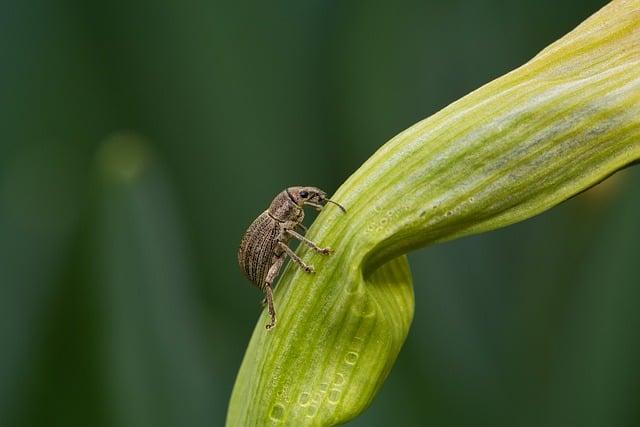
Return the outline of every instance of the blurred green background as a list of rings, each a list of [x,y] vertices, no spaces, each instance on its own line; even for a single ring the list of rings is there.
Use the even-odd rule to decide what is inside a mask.
[[[235,255],[242,232],[280,190],[291,185],[316,185],[332,192],[388,138],[486,82],[518,66],[604,5],[601,0],[415,1],[376,2],[299,0],[268,2],[137,0],[103,2],[34,0],[0,3],[0,384],[0,426],[222,426],[234,378],[259,313],[261,295],[238,271]],[[539,217],[499,231],[420,250],[410,255],[415,282],[416,316],[408,340],[380,395],[353,426],[425,425],[438,426],[640,426],[640,374],[638,256],[640,249],[640,173],[632,167],[600,186]]]

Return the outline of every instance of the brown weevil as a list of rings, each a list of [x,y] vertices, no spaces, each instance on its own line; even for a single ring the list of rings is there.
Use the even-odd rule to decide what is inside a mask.
[[[306,230],[302,222],[304,218],[304,206],[310,206],[319,211],[328,203],[333,203],[346,213],[344,207],[326,197],[326,193],[315,187],[307,187],[298,186],[287,188],[276,196],[267,210],[258,216],[249,227],[241,241],[237,256],[240,268],[250,281],[264,292],[266,302],[271,319],[265,329],[271,329],[276,324],[276,315],[273,302],[273,283],[288,255],[305,272],[314,273],[313,267],[307,264],[288,247],[288,242],[292,237],[297,239],[319,253],[328,254],[332,252],[332,248],[322,248],[317,245],[296,231],[296,227]]]

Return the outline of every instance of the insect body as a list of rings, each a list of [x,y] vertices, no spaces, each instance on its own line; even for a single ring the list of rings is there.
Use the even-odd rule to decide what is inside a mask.
[[[265,326],[268,330],[276,324],[276,315],[273,302],[273,282],[277,276],[287,256],[305,271],[309,273],[314,273],[313,267],[308,265],[293,252],[288,246],[288,242],[292,237],[299,240],[314,250],[322,254],[329,254],[332,250],[328,248],[321,248],[295,230],[296,227],[306,230],[302,223],[304,216],[304,206],[311,206],[320,211],[327,202],[337,205],[342,211],[346,212],[342,206],[326,197],[326,193],[315,187],[290,187],[277,195],[268,209],[258,216],[250,226],[242,239],[238,253],[238,260],[240,268],[250,281],[263,291],[271,319],[270,323]]]

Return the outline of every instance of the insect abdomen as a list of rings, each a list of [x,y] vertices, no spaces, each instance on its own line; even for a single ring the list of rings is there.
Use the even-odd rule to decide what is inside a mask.
[[[270,217],[268,213],[264,212],[250,225],[241,242],[238,254],[238,260],[240,268],[250,281],[260,288],[264,287],[264,280],[273,260],[274,248],[277,243],[278,225],[277,221]]]

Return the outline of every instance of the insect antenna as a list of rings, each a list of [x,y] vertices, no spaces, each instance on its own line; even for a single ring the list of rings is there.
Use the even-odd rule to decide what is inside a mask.
[[[343,212],[344,213],[346,213],[346,209],[343,206],[336,202],[329,199],[325,199],[327,200],[325,201],[333,204],[339,207]]]

